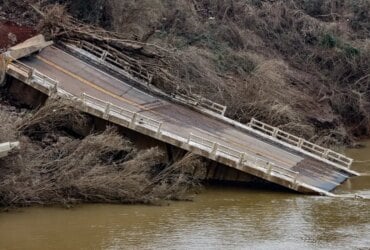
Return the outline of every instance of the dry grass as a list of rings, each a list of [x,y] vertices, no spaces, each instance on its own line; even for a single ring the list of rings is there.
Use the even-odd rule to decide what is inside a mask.
[[[47,7],[48,13],[44,27],[53,37],[86,39],[99,44],[109,44],[130,56],[154,75],[153,84],[168,92],[180,91],[196,93],[228,106],[227,116],[242,122],[248,122],[252,116],[305,137],[321,141],[314,134],[343,133],[343,127],[346,131],[343,135],[348,138],[338,140],[338,143],[350,142],[353,135],[368,135],[368,97],[358,83],[368,86],[370,80],[366,76],[370,70],[369,42],[365,39],[369,36],[369,1],[335,0],[315,0],[311,1],[299,0],[279,1],[232,0],[194,0],[190,1],[168,0],[119,1],[115,0],[86,2],[81,0],[73,1],[65,0],[67,9]],[[68,10],[81,20],[100,25],[113,32],[109,32],[84,25],[77,26],[69,25],[67,14],[60,15],[60,10]],[[350,102],[354,112],[359,112],[354,116],[348,114],[348,106],[343,96],[350,96],[356,100]]]
[[[119,134],[112,127],[102,132],[93,132],[85,137],[71,131],[70,125],[86,129],[88,117],[73,109],[67,104],[58,101],[48,103],[27,118],[16,117],[7,118],[2,113],[1,117],[0,138],[20,139],[22,147],[19,153],[0,160],[0,206],[19,206],[59,204],[68,205],[83,202],[128,203],[158,203],[165,200],[182,199],[188,199],[190,192],[199,186],[198,180],[193,174],[198,169],[203,169],[203,164],[200,159],[191,155],[187,155],[170,165],[166,162],[165,153],[157,148],[152,148],[144,150],[137,150],[133,144]]]

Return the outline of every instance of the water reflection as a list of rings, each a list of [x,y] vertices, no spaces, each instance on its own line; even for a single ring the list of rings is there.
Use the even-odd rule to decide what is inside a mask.
[[[199,195],[194,202],[177,202],[167,206],[158,207],[144,206],[121,206],[93,205],[83,206],[68,210],[55,208],[34,208],[0,214],[0,249],[163,249],[219,249],[223,248],[242,249],[293,249],[362,248],[367,249],[370,245],[370,200],[344,199],[307,196],[264,190],[257,190],[230,188],[209,188]],[[346,193],[357,192],[370,193],[369,177],[358,177],[345,185],[337,192]],[[355,165],[355,170],[364,171],[367,167]],[[369,151],[365,151],[361,157],[365,158]]]

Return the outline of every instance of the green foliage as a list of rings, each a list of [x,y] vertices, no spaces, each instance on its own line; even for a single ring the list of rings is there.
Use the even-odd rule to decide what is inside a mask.
[[[360,55],[360,51],[359,49],[354,47],[350,44],[349,43],[345,43],[338,38],[330,34],[324,34],[322,38],[320,43],[321,45],[322,46],[326,48],[337,48],[344,53],[347,57],[352,58],[352,57]]]
[[[347,57],[352,57],[360,55],[360,50],[348,44],[345,44],[342,49],[343,49],[344,52]]]
[[[324,36],[322,38],[320,43],[323,47],[328,48],[332,48],[336,47],[338,43],[338,39],[332,35],[328,34],[324,34]]]

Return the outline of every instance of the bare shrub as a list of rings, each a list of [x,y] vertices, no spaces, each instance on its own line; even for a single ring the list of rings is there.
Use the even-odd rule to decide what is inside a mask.
[[[76,17],[94,23],[99,19],[101,24],[112,32],[84,24],[78,23],[76,19],[67,20],[63,19],[53,24],[56,28],[49,28],[56,39],[65,38],[83,39],[102,45],[109,44],[132,58],[154,75],[152,83],[168,93],[179,91],[196,93],[228,106],[227,116],[246,123],[252,116],[310,138],[317,138],[312,134],[329,129],[342,133],[343,127],[348,127],[348,136],[361,134],[362,129],[355,132],[351,124],[365,122],[360,115],[352,116],[340,111],[345,109],[337,108],[337,101],[331,101],[332,93],[352,93],[347,90],[363,93],[356,82],[368,75],[370,55],[366,41],[369,33],[367,0],[308,1],[304,0],[274,1],[235,0],[153,1],[72,1],[66,0],[67,8],[72,10]],[[47,19],[58,20],[61,15],[56,12]],[[47,11],[53,14],[53,8],[47,7]],[[90,7],[93,11],[86,13],[85,9]],[[365,104],[362,112],[369,112]],[[363,99],[368,101],[368,97],[364,94]],[[350,121],[354,117],[361,120]]]
[[[0,127],[0,135],[8,133],[14,138],[20,139],[22,145],[18,155],[13,155],[0,160],[0,206],[17,206],[61,204],[66,205],[84,202],[127,203],[156,203],[171,199],[188,199],[189,192],[199,186],[198,178],[194,174],[197,168],[201,169],[204,165],[200,159],[191,155],[187,155],[171,165],[166,163],[165,153],[157,148],[152,148],[145,150],[137,150],[131,142],[124,138],[112,126],[101,132],[91,133],[85,137],[77,133],[70,133],[70,126],[84,127],[88,118],[61,101],[51,101],[16,125],[11,126],[13,119],[3,121],[8,125]],[[14,132],[17,126],[19,130],[18,134]]]

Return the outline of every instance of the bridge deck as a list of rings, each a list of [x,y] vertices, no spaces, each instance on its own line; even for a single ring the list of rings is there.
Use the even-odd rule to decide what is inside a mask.
[[[329,192],[352,175],[351,173],[314,159],[302,154],[258,138],[254,135],[242,131],[220,120],[205,115],[181,105],[176,104],[146,93],[106,73],[55,47],[47,47],[37,56],[22,59],[23,63],[60,82],[58,87],[78,97],[83,93],[87,94],[139,113],[163,123],[163,129],[186,139],[191,134],[222,144],[242,152],[250,154],[285,168],[298,172],[306,184]]]

